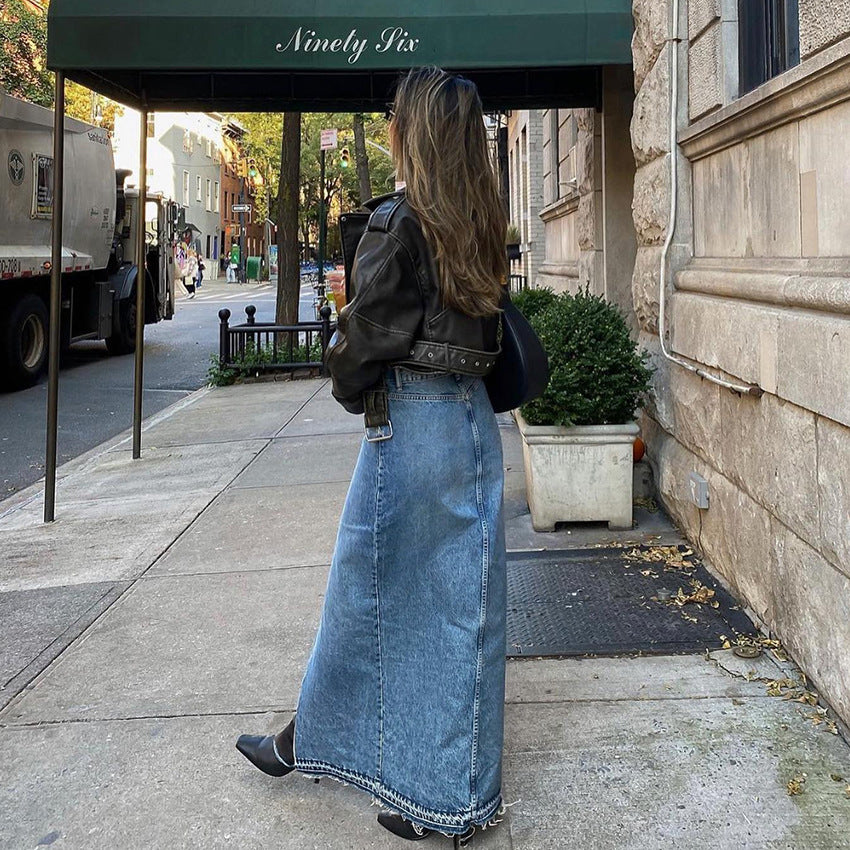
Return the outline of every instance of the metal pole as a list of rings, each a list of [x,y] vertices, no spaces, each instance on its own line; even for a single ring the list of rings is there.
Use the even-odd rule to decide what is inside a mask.
[[[53,173],[53,204],[49,328],[49,353],[45,477],[44,522],[53,522],[55,518],[55,500],[57,457],[59,361],[61,309],[61,291],[64,196],[64,138],[65,76],[61,70],[55,73],[55,87]]]
[[[144,327],[145,323],[146,263],[145,224],[147,190],[147,170],[146,166],[147,152],[147,125],[148,111],[143,109],[140,113],[140,153],[138,186],[139,196],[136,220],[136,248],[135,261],[137,269],[136,286],[135,368],[134,389],[133,444],[132,455],[133,459],[139,459],[141,455],[141,427],[143,407]]]
[[[319,295],[323,294],[324,290],[324,264],[326,232],[325,189],[326,155],[326,151],[322,148],[320,156],[320,198],[319,221],[318,267],[318,276],[317,280],[319,288]]]
[[[220,325],[220,343],[219,366],[224,369],[228,364],[230,359],[229,348],[229,320],[231,313],[229,309],[224,308],[219,311]]]
[[[244,212],[240,210],[239,215],[239,223],[240,233],[239,242],[240,248],[239,279],[240,283],[246,283],[246,268],[245,245],[245,221]],[[240,205],[244,205],[245,201],[245,178],[240,178],[240,190],[239,201]]]

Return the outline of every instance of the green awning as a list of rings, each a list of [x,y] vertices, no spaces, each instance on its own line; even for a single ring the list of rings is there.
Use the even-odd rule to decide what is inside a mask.
[[[339,0],[117,0],[52,0],[49,13],[48,65],[54,70],[127,104],[155,109],[381,109],[400,69],[434,63],[475,78],[490,108],[597,104],[601,67],[631,63],[631,0],[406,0],[364,0],[344,3]]]

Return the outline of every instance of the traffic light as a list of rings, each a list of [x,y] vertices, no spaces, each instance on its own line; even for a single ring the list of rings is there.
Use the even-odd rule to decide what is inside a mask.
[[[247,161],[248,176],[253,180],[257,177],[258,173],[256,161],[255,157],[249,157]]]
[[[342,168],[348,168],[350,164],[350,152],[347,147],[342,149],[340,155],[340,163]]]
[[[237,163],[237,175],[241,178],[247,178],[248,174],[248,162],[246,159],[240,158]]]

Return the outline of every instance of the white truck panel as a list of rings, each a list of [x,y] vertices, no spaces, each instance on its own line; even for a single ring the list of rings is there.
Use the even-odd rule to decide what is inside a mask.
[[[50,259],[52,196],[53,112],[16,99],[0,90],[0,280],[46,274],[42,264]],[[63,272],[106,268],[111,250],[115,225],[116,197],[114,164],[110,140],[105,130],[71,119],[65,119],[65,204],[63,224]]]

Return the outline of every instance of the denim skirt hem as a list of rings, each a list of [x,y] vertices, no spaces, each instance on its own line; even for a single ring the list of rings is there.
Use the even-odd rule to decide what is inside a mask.
[[[461,835],[468,831],[470,826],[487,826],[498,816],[502,809],[502,797],[499,793],[495,799],[476,809],[459,812],[445,812],[429,810],[370,777],[332,765],[319,762],[303,762],[296,758],[295,767],[299,772],[311,777],[327,777],[358,788],[368,793],[384,807],[416,824],[447,835]]]

